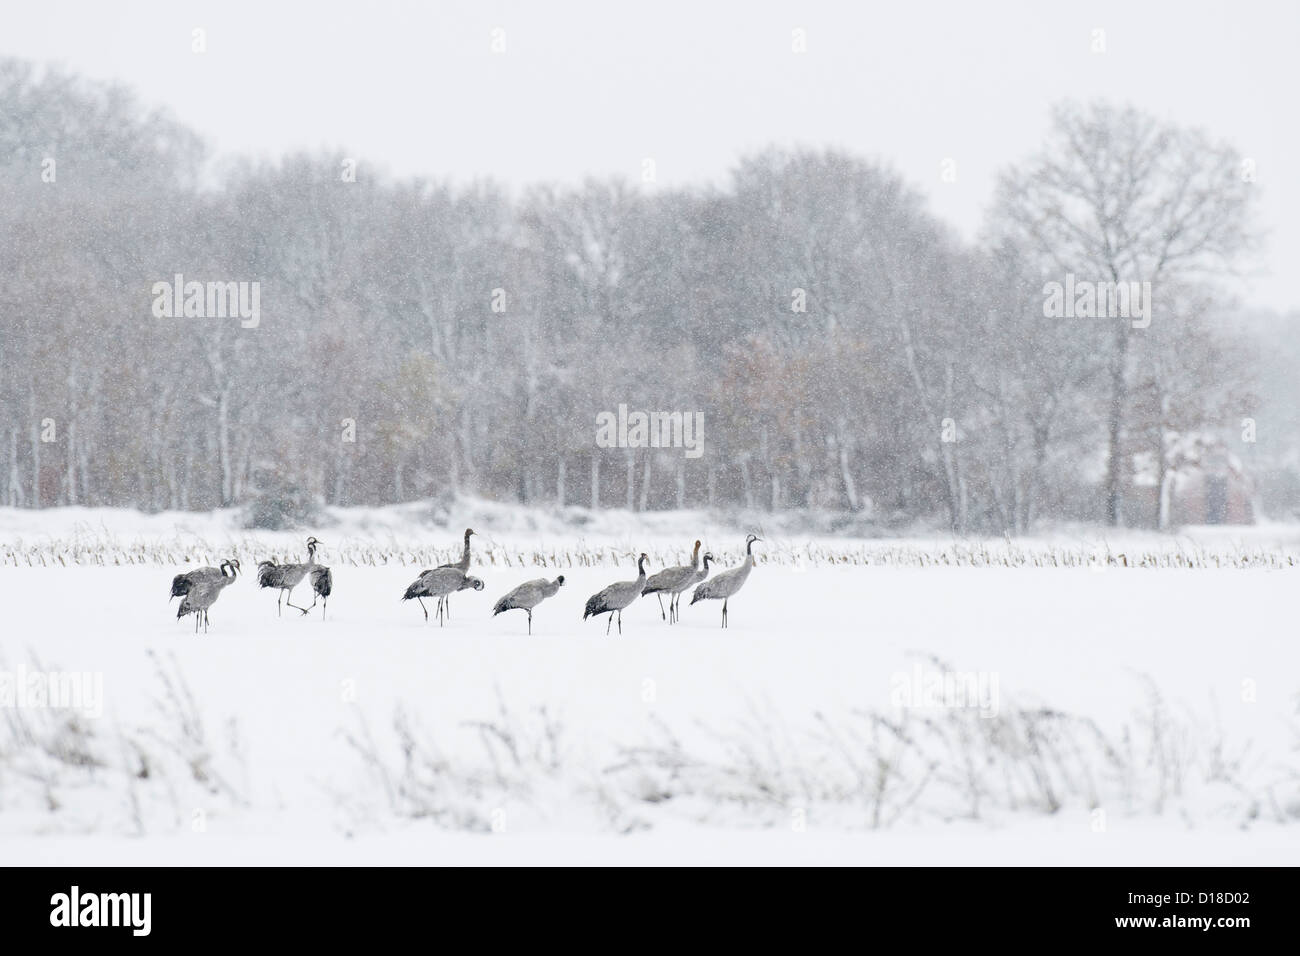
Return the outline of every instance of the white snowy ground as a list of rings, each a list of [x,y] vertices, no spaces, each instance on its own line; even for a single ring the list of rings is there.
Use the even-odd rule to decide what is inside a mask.
[[[633,547],[668,554],[689,544],[669,521],[638,536],[634,521],[581,538],[566,528],[482,527],[485,591],[455,594],[447,627],[426,624],[416,603],[398,599],[423,564],[401,565],[407,544],[455,550],[460,527],[402,529],[382,514],[319,531],[336,579],[327,617],[276,616],[275,596],[245,575],[213,607],[211,633],[198,636],[167,600],[171,575],[237,545],[248,573],[259,549],[286,557],[301,536],[230,532],[227,516],[144,518],[121,513],[0,513],[0,641],[0,676],[19,669],[103,674],[103,716],[69,720],[69,712],[0,706],[0,836],[8,863],[108,864],[393,863],[1295,864],[1300,858],[1300,650],[1294,631],[1294,529],[1230,538],[1036,542],[1034,554],[1186,549],[1211,568],[935,566],[921,559],[836,567],[833,554],[869,554],[882,543],[777,539],[731,607],[731,628],[719,629],[720,604],[683,605],[680,625],[665,625],[653,598],[642,598],[623,615],[623,636],[605,636],[605,621],[580,621],[586,597],[609,582],[633,578],[632,564],[585,566]],[[531,638],[522,611],[490,617],[493,601],[522,580],[561,573],[567,585],[536,610]],[[955,696],[906,709],[901,694],[925,689],[948,669],[978,680],[976,701]],[[191,562],[99,566],[93,556],[168,552],[192,551]],[[32,567],[17,560],[43,537],[48,554],[78,555]],[[707,545],[735,563],[740,541],[713,528]],[[1273,568],[1213,568],[1245,553],[1268,555]],[[337,559],[380,552],[393,544],[393,564],[354,566]],[[540,555],[565,567],[518,567],[519,556]],[[936,556],[944,546],[911,542],[908,554]]]

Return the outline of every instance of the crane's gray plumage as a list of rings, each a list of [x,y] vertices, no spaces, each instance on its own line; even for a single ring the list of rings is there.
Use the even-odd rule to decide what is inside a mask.
[[[196,634],[201,620],[206,634],[209,622],[208,613],[224,588],[234,583],[237,574],[238,562],[226,560],[221,563],[216,579],[207,574],[190,582],[186,593],[182,596],[177,615],[178,620],[191,612],[196,615],[195,632]]]
[[[588,599],[583,616],[584,622],[588,617],[606,613],[611,615],[607,624],[607,636],[616,612],[618,616],[619,632],[621,636],[621,611],[632,603],[644,590],[646,583],[646,576],[644,565],[648,558],[647,553],[641,553],[637,561],[638,571],[638,578],[633,581],[619,582],[608,586]]]
[[[467,575],[457,567],[441,567],[426,570],[405,590],[402,600],[416,599],[422,607],[427,622],[428,612],[422,598],[438,597],[439,603],[437,611],[441,627],[444,616],[442,599],[455,591],[467,589],[482,590],[485,584],[478,578]]]
[[[316,605],[318,598],[322,605],[322,621],[325,616],[328,598],[332,592],[332,572],[328,566],[316,565],[309,573],[309,579],[314,595],[313,604],[303,611],[304,615]]]
[[[554,596],[565,581],[564,576],[560,575],[553,582],[544,578],[532,580],[520,585],[498,600],[493,611],[493,617],[510,609],[526,609],[528,620],[528,633],[531,634],[532,610],[545,599]]]
[[[195,569],[174,576],[171,588],[171,598],[184,597],[194,585],[204,580],[218,581],[225,575],[220,567],[212,567],[208,566]],[[242,570],[237,558],[232,558],[227,561],[237,571]]]
[[[691,605],[701,600],[718,599],[723,600],[722,619],[722,627],[728,627],[728,617],[727,602],[744,584],[753,568],[752,544],[761,539],[751,534],[746,539],[746,558],[740,567],[721,573],[699,585],[694,591]]]
[[[708,578],[710,571],[710,563],[716,560],[710,551],[703,556],[703,565],[700,569],[693,572],[690,578],[682,588],[682,591],[688,590]]]
[[[655,593],[659,601],[661,609],[661,618],[675,622],[678,618],[676,604],[680,594],[690,586],[699,566],[700,540],[695,540],[691,565],[668,567],[648,578],[643,594]],[[662,603],[662,593],[667,593],[671,596],[667,615],[665,615]]]
[[[467,575],[471,562],[470,537],[476,533],[473,529],[467,528],[464,533],[463,552],[459,561],[438,566],[438,568],[456,568]],[[439,598],[439,612],[449,619],[449,595]],[[467,586],[463,585],[457,590],[463,590]]]
[[[306,614],[310,609],[291,604],[292,590],[308,576],[311,572],[320,567],[315,561],[315,551],[320,542],[312,536],[307,539],[308,561],[302,564],[277,564],[269,559],[258,563],[258,581],[261,588],[278,588],[277,608],[278,614],[282,613],[281,599],[290,606]]]
[[[470,537],[476,533],[473,529],[467,528],[464,533],[463,540],[463,550],[461,558],[456,562],[446,564],[438,566],[440,568],[458,568],[463,573],[467,573],[469,569],[471,561],[471,556]]]

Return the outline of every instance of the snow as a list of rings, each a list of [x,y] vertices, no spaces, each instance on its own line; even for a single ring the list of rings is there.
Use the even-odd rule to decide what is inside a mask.
[[[1072,822],[1040,819],[1017,824],[1015,831],[955,824],[929,830],[803,833],[686,828],[616,837],[579,833],[506,833],[487,836],[444,832],[427,827],[406,827],[397,832],[324,841],[317,831],[304,834],[256,833],[169,834],[144,842],[128,837],[6,837],[6,850],[18,859],[53,866],[174,865],[179,866],[313,865],[330,866],[419,865],[628,866],[732,865],[857,866],[1050,866],[1066,864],[1084,866],[1199,866],[1212,862],[1227,866],[1292,866],[1300,852],[1300,831],[1244,832],[1230,827],[1191,831],[1176,821],[1144,820],[1100,835]]]
[[[623,636],[581,616],[588,595],[635,572],[618,548],[658,540],[666,560],[705,531],[668,538],[680,515],[614,543],[554,526],[530,535],[526,514],[498,533],[489,512],[456,521],[484,525],[473,571],[488,587],[454,594],[449,625],[426,624],[417,603],[398,600],[420,566],[351,565],[330,551],[360,555],[400,531],[388,508],[320,532],[336,583],[326,616],[276,615],[275,597],[246,574],[217,601],[205,636],[166,601],[171,576],[186,567],[166,563],[0,566],[0,672],[33,667],[103,674],[104,717],[86,722],[104,765],[87,772],[22,750],[0,722],[0,833],[12,862],[673,863],[1283,863],[1300,849],[1299,699],[1289,571],[1282,568],[949,566],[899,560],[858,567],[833,563],[843,549],[900,548],[934,554],[953,544],[778,539],[730,606],[730,629],[720,629],[720,602],[683,603],[681,624],[665,625],[654,598],[640,599],[623,614]],[[1126,771],[1111,779],[1090,730],[1066,738],[1092,769],[1060,771],[1055,812],[1032,805],[1033,783],[1016,784],[1017,800],[1005,801],[992,777],[974,814],[950,776],[963,750],[941,751],[939,775],[910,800],[924,761],[899,750],[897,788],[874,818],[853,764],[872,747],[869,714],[900,720],[899,686],[943,675],[946,669],[980,677],[1002,719],[1043,708],[1090,720],[1117,749],[1131,748]],[[294,554],[297,535],[232,531],[227,516],[140,516],[122,511],[42,514],[47,541],[65,543],[78,533],[149,543],[192,533],[198,550],[237,536],[241,549]],[[1116,549],[1201,547],[1203,558],[1257,547],[1284,558],[1294,532],[1281,528],[1228,537],[1218,531],[1154,545],[1149,537],[1108,543]],[[522,611],[490,616],[496,598],[527,579],[559,573],[566,586],[536,609],[531,639]],[[459,553],[454,529],[412,523],[402,543]],[[951,733],[990,725],[951,706],[909,712]],[[188,685],[203,725],[197,733],[168,698],[160,673]],[[0,549],[35,537],[19,512],[0,512]],[[427,763],[403,778],[399,712]],[[743,539],[714,527],[709,544],[734,565]],[[149,754],[151,774],[136,780],[121,772],[136,745]],[[1014,544],[1094,552],[1106,545],[1076,538]],[[32,766],[50,770],[48,789],[33,783]],[[1007,746],[978,752],[1004,760]],[[546,567],[515,558],[542,554]]]

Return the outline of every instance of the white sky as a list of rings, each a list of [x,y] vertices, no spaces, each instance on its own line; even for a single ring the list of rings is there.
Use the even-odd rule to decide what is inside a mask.
[[[1098,2],[748,2],[425,2],[394,0],[283,2],[140,0],[114,3],[45,0],[6,8],[0,32],[0,52],[63,65],[91,77],[126,81],[148,102],[164,104],[222,152],[276,155],[295,149],[343,148],[393,174],[425,174],[462,181],[485,175],[513,184],[620,173],[639,178],[642,158],[653,157],[661,184],[720,181],[741,153],[770,143],[836,146],[888,161],[930,196],[932,209],[968,237],[975,236],[998,168],[1035,150],[1045,135],[1050,104],[1061,98],[1108,97],[1227,138],[1257,162],[1262,224],[1271,232],[1258,277],[1240,287],[1246,302],[1283,309],[1300,308],[1294,272],[1300,258],[1299,4],[1293,0]],[[940,181],[940,163],[949,156],[957,162],[957,183]],[[207,53],[191,53],[191,29],[207,29]],[[791,53],[791,30],[807,30],[808,53]],[[506,53],[490,52],[492,28],[505,29]],[[1106,53],[1091,53],[1092,30],[1105,29]]]

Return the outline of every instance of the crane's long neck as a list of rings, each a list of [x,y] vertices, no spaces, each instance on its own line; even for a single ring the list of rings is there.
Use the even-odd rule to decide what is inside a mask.
[[[646,573],[644,568],[644,564],[647,558],[643,555],[638,560],[638,579],[642,580],[646,578]]]

